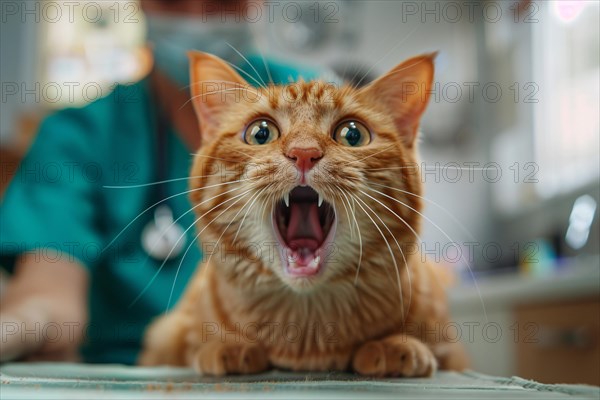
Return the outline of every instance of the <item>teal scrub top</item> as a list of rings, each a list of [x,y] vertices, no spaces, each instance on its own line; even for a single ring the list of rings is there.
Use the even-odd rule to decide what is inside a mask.
[[[176,303],[201,259],[200,243],[192,243],[187,254],[168,260],[159,272],[162,261],[155,260],[144,251],[141,242],[142,229],[153,220],[153,209],[143,212],[163,197],[174,196],[165,202],[169,205],[182,227],[188,228],[196,218],[193,212],[186,213],[191,207],[187,193],[187,178],[192,162],[192,150],[187,148],[171,126],[168,130],[166,179],[175,179],[164,184],[161,193],[156,185],[144,186],[158,180],[155,104],[147,79],[131,85],[118,87],[109,95],[82,108],[61,110],[45,119],[30,150],[20,165],[6,192],[0,208],[1,265],[11,270],[17,255],[35,250],[50,269],[59,258],[76,260],[90,270],[91,286],[89,302],[90,320],[84,328],[85,339],[82,354],[86,362],[135,363],[145,328],[151,320]],[[276,83],[286,83],[299,77],[299,69],[268,61],[268,74],[262,58],[250,58],[253,68],[246,64],[239,67],[251,75],[259,74],[265,82],[270,78]],[[187,230],[184,250],[195,238],[197,229]],[[307,80],[316,77],[316,72],[303,68],[301,76]],[[61,333],[68,334],[70,327],[64,326]],[[126,188],[107,188],[107,186],[133,186]]]

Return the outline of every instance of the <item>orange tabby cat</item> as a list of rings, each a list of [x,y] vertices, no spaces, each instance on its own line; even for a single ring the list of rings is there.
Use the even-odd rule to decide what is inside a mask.
[[[219,57],[193,51],[190,55],[194,106],[202,128],[203,143],[191,173],[192,202],[199,218],[197,224],[205,252],[209,244],[214,249],[203,262],[174,310],[154,323],[148,330],[140,364],[193,366],[200,374],[256,373],[272,367],[296,370],[353,370],[361,374],[377,376],[429,376],[438,368],[461,369],[465,364],[461,347],[444,336],[448,316],[444,291],[432,266],[423,260],[417,249],[421,186],[419,176],[414,169],[417,161],[416,140],[420,118],[426,107],[433,78],[433,54],[411,58],[361,90],[347,85],[339,88],[317,81],[254,89]]]

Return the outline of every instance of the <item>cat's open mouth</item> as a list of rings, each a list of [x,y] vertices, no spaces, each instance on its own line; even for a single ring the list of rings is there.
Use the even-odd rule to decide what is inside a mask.
[[[332,240],[335,233],[335,224],[336,218],[334,208],[328,203],[314,190],[308,186],[303,187],[297,186],[275,205],[273,224],[275,235],[279,242],[282,261],[288,274],[295,277],[308,277],[318,274],[325,263],[327,255],[331,253],[328,247]]]

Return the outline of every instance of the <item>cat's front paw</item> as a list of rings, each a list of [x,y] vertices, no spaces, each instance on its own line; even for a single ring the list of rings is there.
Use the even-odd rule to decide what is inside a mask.
[[[205,343],[196,353],[193,361],[193,365],[197,372],[203,375],[222,376],[228,374],[250,374],[262,372],[268,369],[269,363],[267,353],[263,347],[258,345],[243,343],[221,343]]]
[[[437,369],[437,362],[431,350],[423,343],[418,339],[405,335],[395,335],[380,340],[367,342],[360,347],[356,352],[353,359],[353,367],[355,371],[363,375],[372,376],[391,376],[420,377],[431,376]]]

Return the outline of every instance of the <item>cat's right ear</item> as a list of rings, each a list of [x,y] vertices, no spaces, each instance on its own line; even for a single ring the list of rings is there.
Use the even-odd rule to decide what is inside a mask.
[[[227,95],[233,90],[246,90],[249,86],[247,82],[223,60],[213,55],[197,51],[189,51],[188,55],[190,63],[191,91],[192,101],[200,126],[203,141],[207,140],[216,134],[221,116],[238,96]]]

